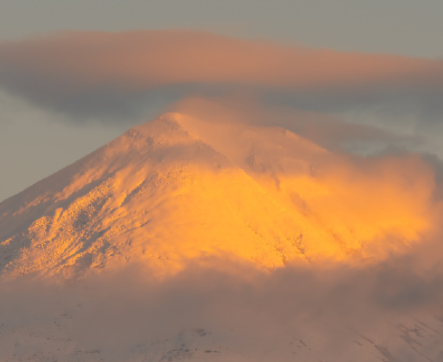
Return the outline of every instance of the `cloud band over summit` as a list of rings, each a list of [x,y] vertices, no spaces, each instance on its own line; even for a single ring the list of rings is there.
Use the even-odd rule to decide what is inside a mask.
[[[443,61],[388,55],[346,53],[324,49],[314,49],[275,44],[267,41],[241,40],[202,32],[177,30],[162,31],[136,31],[120,33],[85,32],[70,32],[18,41],[0,42],[0,86],[40,103],[57,108],[71,108],[87,106],[87,101],[100,103],[107,99],[137,98],[140,93],[161,89],[172,97],[176,95],[214,92],[219,93],[241,89],[261,93],[277,92],[279,99],[288,100],[288,94],[295,95],[290,101],[299,106],[319,108],[307,99],[300,99],[300,92],[329,99],[337,108],[349,96],[361,103],[376,102],[383,98],[403,98],[413,96],[429,107],[439,107],[434,100],[443,90]]]

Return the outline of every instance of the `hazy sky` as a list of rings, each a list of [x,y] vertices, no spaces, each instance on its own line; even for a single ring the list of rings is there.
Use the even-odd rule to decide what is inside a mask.
[[[339,52],[355,52],[401,55],[400,64],[412,64],[415,58],[434,60],[422,68],[428,77],[418,85],[411,80],[406,86],[394,82],[386,88],[382,85],[360,87],[358,92],[343,90],[341,84],[339,92],[320,89],[290,91],[272,88],[261,92],[260,101],[304,111],[338,115],[345,121],[377,127],[419,143],[427,138],[427,145],[422,150],[439,154],[441,127],[441,59],[443,52],[441,45],[443,2],[436,0],[378,0],[368,1],[346,0],[329,1],[311,0],[277,0],[273,1],[249,0],[176,0],[146,1],[86,0],[70,1],[48,0],[0,0],[0,46],[4,48],[5,41],[14,42],[44,34],[50,38],[52,33],[66,30],[119,32],[132,30],[175,29],[202,30],[235,38],[262,40],[289,48],[333,49]],[[13,57],[14,69],[9,62],[10,52],[0,53],[0,67],[3,71],[0,81],[0,200],[10,196],[102,145],[133,125],[150,119],[167,107],[168,103],[189,95],[220,95],[220,85],[216,79],[205,80],[204,90],[199,83],[192,88],[183,88],[178,78],[157,88],[151,84],[140,93],[111,87],[104,90],[101,83],[94,89],[86,88],[79,91],[74,98],[64,97],[70,86],[61,73],[40,73],[45,65],[56,67],[57,51],[45,59],[44,53],[39,53],[44,59],[33,68],[31,60],[36,55],[24,44],[22,57]],[[432,69],[432,79],[437,78],[437,84],[429,81],[428,69]],[[68,41],[63,48],[68,53],[73,45]],[[201,78],[190,79],[189,83],[201,82]],[[57,85],[64,91],[59,95]],[[260,79],[256,85],[264,87]],[[273,72],[264,66],[268,74]],[[180,57],[173,60],[179,64]]]
[[[344,50],[355,50],[369,52],[384,52],[429,57],[441,57],[443,53],[439,37],[443,32],[443,24],[440,17],[443,12],[443,3],[438,0],[374,0],[370,1],[358,0],[276,0],[272,1],[256,0],[147,0],[81,0],[73,1],[41,0],[37,2],[32,0],[0,0],[0,35],[3,40],[68,29],[73,30],[89,30],[120,31],[136,29],[188,28],[209,30],[220,33],[245,37],[265,37],[282,41],[299,42],[315,47],[323,47]]]

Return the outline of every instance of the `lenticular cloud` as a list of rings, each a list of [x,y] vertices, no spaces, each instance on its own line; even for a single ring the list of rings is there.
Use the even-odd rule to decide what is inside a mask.
[[[85,106],[84,94],[94,97],[96,102],[103,98],[115,96],[119,98],[153,89],[166,88],[189,94],[218,90],[242,87],[281,90],[325,91],[363,93],[386,89],[393,93],[417,89],[427,90],[433,93],[441,89],[443,72],[442,61],[395,56],[337,52],[333,50],[285,46],[262,41],[241,40],[202,32],[175,30],[143,31],[119,33],[73,32],[12,42],[1,42],[0,47],[0,85],[40,103],[61,108],[66,107]]]

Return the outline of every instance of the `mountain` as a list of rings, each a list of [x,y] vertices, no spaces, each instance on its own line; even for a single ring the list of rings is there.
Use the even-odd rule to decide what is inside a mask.
[[[158,119],[132,129],[110,143],[75,163],[0,204],[0,267],[5,278],[30,274],[55,275],[71,279],[92,270],[120,267],[131,261],[144,261],[160,274],[170,274],[182,269],[188,260],[214,255],[237,258],[271,270],[291,262],[310,263],[320,259],[351,260],[376,258],[401,244],[408,244],[427,228],[427,219],[406,194],[402,195],[392,187],[373,194],[366,189],[371,186],[346,170],[345,162],[322,148],[284,129],[237,124],[204,122],[179,114],[166,114]],[[385,234],[396,234],[397,244],[377,248],[373,240],[381,240]],[[398,196],[398,202],[387,203],[383,191],[392,197]]]

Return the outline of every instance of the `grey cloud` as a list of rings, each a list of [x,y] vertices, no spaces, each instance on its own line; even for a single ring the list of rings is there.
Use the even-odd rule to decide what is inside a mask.
[[[149,278],[149,270],[144,266],[131,267],[116,274],[102,275],[60,286],[25,280],[12,286],[1,284],[5,296],[0,303],[4,347],[12,333],[20,341],[20,336],[38,328],[41,334],[41,343],[48,338],[59,348],[66,347],[67,338],[75,342],[74,350],[65,349],[64,360],[91,360],[123,361],[149,355],[153,350],[160,351],[157,360],[201,353],[210,350],[229,360],[233,353],[256,360],[267,359],[292,362],[295,353],[309,361],[324,360],[346,362],[355,362],[355,353],[363,359],[390,355],[389,361],[437,361],[442,350],[430,348],[432,341],[441,341],[440,333],[443,329],[438,312],[443,301],[442,289],[443,271],[437,261],[423,265],[429,253],[441,253],[439,243],[426,243],[421,247],[413,249],[405,256],[393,256],[382,264],[357,267],[313,265],[309,267],[290,266],[273,272],[258,271],[249,266],[212,258],[209,269],[196,263],[177,275],[160,283]],[[39,346],[37,338],[33,348],[47,353],[49,347]]]
[[[402,119],[413,117],[415,123],[421,127],[441,124],[443,117],[443,86],[430,87],[419,85],[405,88],[397,87],[374,87],[369,85],[368,87],[361,87],[346,89],[336,89],[296,91],[288,92],[270,91],[264,94],[264,101],[269,104],[280,105],[300,110],[339,115],[350,112],[365,114],[377,118],[386,123],[402,123]]]
[[[159,94],[169,99],[191,95],[206,96],[216,93],[223,94],[228,90],[245,88],[274,102],[281,102],[298,109],[330,113],[352,108],[380,106],[389,108],[400,102],[410,106],[412,100],[428,118],[434,114],[441,114],[440,102],[443,86],[443,66],[441,61],[394,56],[336,52],[331,50],[318,50],[303,48],[292,48],[261,41],[247,41],[201,32],[178,30],[163,31],[144,31],[120,33],[78,32],[61,34],[16,42],[3,42],[0,46],[0,84],[11,91],[21,94],[43,105],[62,109],[67,112],[76,112],[119,111],[120,106],[123,110],[137,106],[139,99],[150,100]]]

